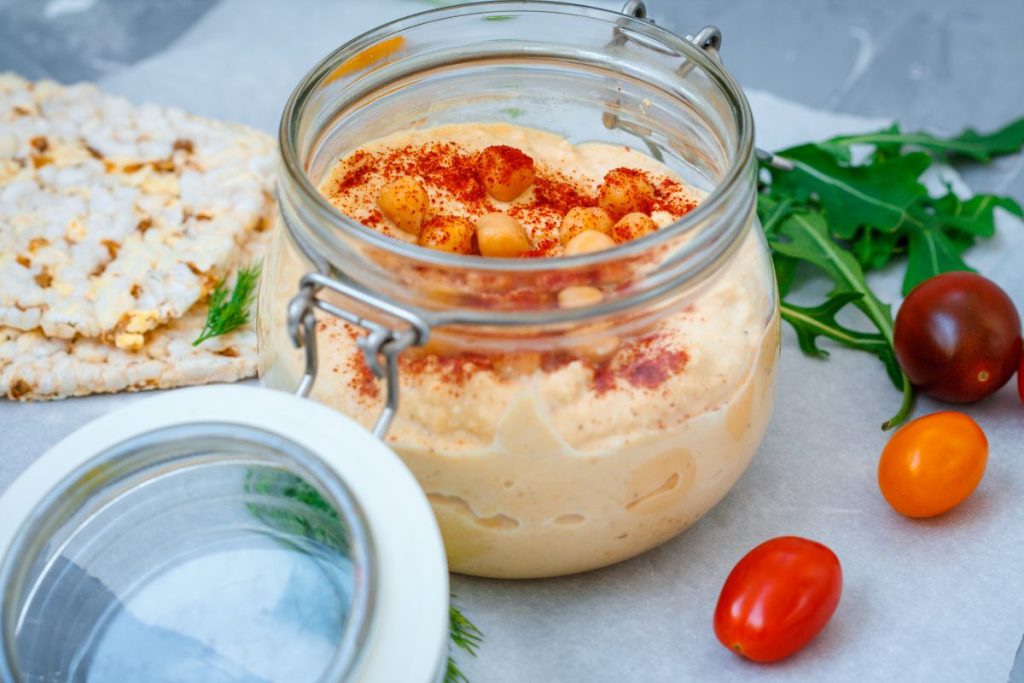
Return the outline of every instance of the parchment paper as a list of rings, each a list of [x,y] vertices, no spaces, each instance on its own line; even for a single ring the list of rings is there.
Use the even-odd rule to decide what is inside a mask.
[[[505,582],[452,577],[456,601],[487,635],[478,659],[459,658],[473,683],[555,681],[1006,681],[1024,626],[1024,409],[1011,387],[966,410],[985,428],[992,446],[988,470],[976,494],[953,512],[930,521],[912,521],[896,515],[879,495],[875,478],[877,457],[887,438],[878,426],[895,411],[899,398],[875,358],[836,348],[827,363],[802,356],[786,330],[774,422],[752,466],[724,502],[681,537],[634,560],[586,575],[545,581]],[[386,20],[425,8],[418,2],[252,2],[229,0],[218,4],[177,41],[151,59],[111,74],[100,85],[138,101],[155,101],[276,131],[280,110],[293,85],[322,56],[348,38]],[[829,544],[842,560],[846,587],[837,614],[822,636],[800,654],[773,666],[754,666],[727,652],[714,638],[710,619],[722,582],[735,562],[754,545],[782,533],[803,535]],[[40,404],[0,403],[0,488],[5,488],[36,455],[87,421],[142,396],[125,395]],[[883,122],[808,109],[752,91],[760,145],[771,149],[836,133],[876,128]],[[997,238],[969,253],[969,261],[1005,288],[1024,310],[1024,226],[1002,214]],[[898,302],[899,274],[884,273],[872,281],[885,301]],[[922,398],[918,415],[944,408]],[[73,10],[91,3],[61,1]]]

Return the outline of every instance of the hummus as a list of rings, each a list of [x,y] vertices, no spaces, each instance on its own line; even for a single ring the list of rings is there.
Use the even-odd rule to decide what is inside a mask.
[[[400,409],[386,440],[413,471],[434,506],[453,572],[504,578],[552,576],[588,570],[632,557],[669,539],[688,527],[723,497],[744,470],[762,438],[770,416],[779,338],[774,284],[769,258],[759,230],[751,223],[729,261],[699,290],[661,317],[656,325],[630,335],[616,329],[611,348],[596,353],[559,353],[557,363],[514,352],[495,358],[455,345],[438,353],[413,349],[402,362]],[[625,147],[596,143],[574,145],[554,134],[502,124],[464,124],[399,133],[370,143],[341,160],[321,184],[321,191],[341,212],[404,242],[417,239],[381,216],[376,199],[388,179],[380,156],[442,144],[468,156],[492,145],[510,145],[534,159],[538,184],[511,201],[466,196],[458,182],[442,188],[425,181],[432,212],[474,219],[491,210],[515,214],[539,255],[561,255],[558,208],[535,201],[543,179],[556,178],[584,196],[595,196],[606,173],[619,168],[642,170],[658,190],[649,215],[659,227],[670,223],[698,202],[700,196],[654,159]],[[326,316],[318,322],[320,369],[313,396],[370,428],[380,413],[385,389],[367,370],[355,341],[362,332]],[[309,267],[280,233],[267,264],[261,303],[261,371],[269,385],[294,388],[302,374],[302,354],[290,348],[284,330],[289,288]],[[362,172],[359,184],[345,181]]]

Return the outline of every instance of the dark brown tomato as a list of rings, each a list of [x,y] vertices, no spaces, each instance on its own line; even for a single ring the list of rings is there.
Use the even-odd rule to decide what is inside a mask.
[[[971,272],[950,272],[933,277],[914,288],[900,307],[895,323],[894,346],[900,364],[911,381],[924,393],[944,401],[962,403],[979,400],[1001,388],[1014,374],[1022,355],[1021,320],[1013,303],[1004,291],[988,279]]]

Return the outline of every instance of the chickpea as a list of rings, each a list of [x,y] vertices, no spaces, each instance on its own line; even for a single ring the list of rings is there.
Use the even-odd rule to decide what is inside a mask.
[[[610,248],[615,246],[614,240],[609,236],[603,233],[591,230],[587,230],[579,234],[571,240],[565,247],[565,255],[569,256],[592,252]]]
[[[472,222],[465,218],[452,216],[437,216],[428,220],[423,226],[419,236],[418,245],[446,252],[464,254],[474,254],[473,238],[475,231]]]
[[[534,160],[517,148],[505,145],[498,145],[485,148],[481,155],[481,179],[487,192],[496,199],[507,202],[516,198],[535,182]]]
[[[476,222],[476,234],[478,247],[481,254],[488,257],[517,257],[530,250],[532,246],[524,229],[514,217],[498,212],[493,212],[485,215]]]
[[[616,217],[635,212],[649,213],[654,197],[654,188],[648,180],[642,171],[625,168],[617,168],[610,171],[604,176],[604,180],[599,188],[598,205]]]
[[[606,360],[616,353],[620,345],[620,340],[616,337],[610,336],[595,339],[580,347],[578,352],[593,361],[598,362]]]
[[[656,231],[659,228],[652,218],[643,213],[635,212],[624,215],[612,228],[611,235],[617,243],[627,242],[631,240],[639,238]]]
[[[496,357],[494,364],[500,379],[508,381],[531,375],[541,367],[542,358],[540,353],[531,351],[502,354]]]
[[[560,307],[565,308],[570,308],[590,306],[601,302],[604,297],[602,291],[592,286],[570,286],[561,290],[558,295],[558,302]]]
[[[381,190],[377,202],[384,216],[393,222],[398,229],[413,235],[419,235],[424,220],[429,216],[429,198],[426,191],[418,181],[411,177],[402,177],[385,185]]]
[[[560,228],[560,239],[563,245],[582,232],[592,230],[610,235],[614,221],[607,211],[599,207],[574,207],[568,211],[562,221]]]

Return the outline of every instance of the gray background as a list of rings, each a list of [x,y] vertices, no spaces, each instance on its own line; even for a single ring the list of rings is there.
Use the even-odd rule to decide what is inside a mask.
[[[754,464],[726,500],[685,535],[630,562],[586,575],[538,582],[501,582],[452,577],[457,601],[488,635],[479,659],[463,662],[473,683],[541,681],[830,680],[1006,681],[1024,625],[1024,411],[1010,388],[967,410],[985,426],[993,449],[988,471],[979,491],[964,506],[936,520],[913,522],[893,514],[878,495],[873,470],[885,437],[877,428],[897,401],[876,360],[838,350],[827,364],[803,358],[786,331],[776,417]],[[714,22],[725,32],[723,58],[743,84],[818,109],[898,119],[909,127],[952,133],[967,123],[987,130],[1024,113],[1024,2],[932,0],[835,2],[735,2],[651,0],[650,15],[681,34]],[[409,0],[367,2],[255,1],[0,0],[0,69],[66,81],[88,79],[137,101],[158,101],[272,130],[289,91],[309,66],[337,44],[377,23],[436,4]],[[709,625],[717,592],[734,561],[765,538],[790,533],[818,538],[835,549],[844,564],[846,587],[837,616],[819,639],[794,658],[770,667],[751,666],[719,647]],[[0,489],[45,448],[87,420],[139,397],[118,396],[29,405],[0,403]],[[972,252],[970,260],[1024,303],[1024,226],[1003,219],[1000,238]],[[757,112],[762,144],[773,146],[857,123],[796,108],[765,107]],[[1019,155],[961,171],[972,188],[1024,197],[1024,159]],[[883,273],[873,283],[888,301],[897,301],[897,276]],[[919,415],[941,407],[926,400],[919,403]]]

